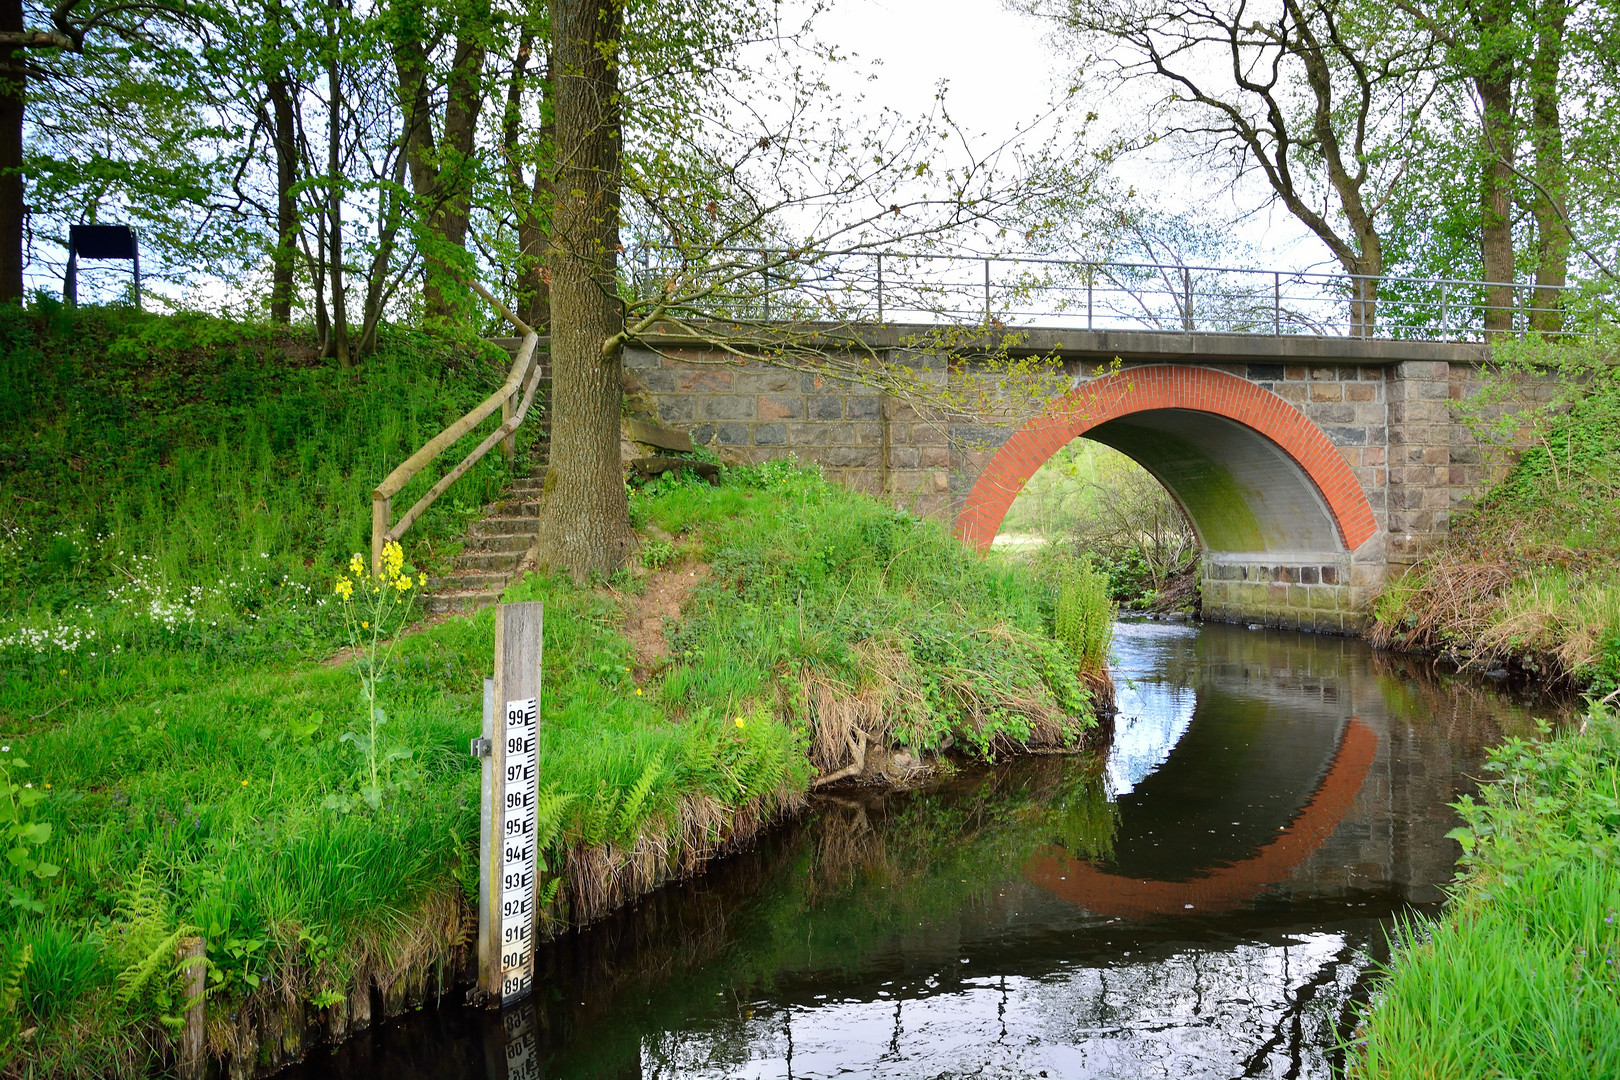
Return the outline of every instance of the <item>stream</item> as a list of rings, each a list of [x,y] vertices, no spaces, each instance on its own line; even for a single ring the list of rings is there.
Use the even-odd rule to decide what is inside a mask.
[[[1395,920],[1436,910],[1458,854],[1449,804],[1476,787],[1486,749],[1558,707],[1488,682],[1436,674],[1426,659],[1375,652],[1359,640],[1213,624],[1120,622],[1115,641],[1118,718],[1106,758],[1035,757],[967,769],[911,792],[845,790],[813,800],[811,813],[705,873],[539,951],[537,998],[502,1015],[447,1003],[377,1027],[292,1069],[297,1080],[351,1077],[517,1080],[521,1078],[1104,1077],[1137,1078],[1333,1077]]]

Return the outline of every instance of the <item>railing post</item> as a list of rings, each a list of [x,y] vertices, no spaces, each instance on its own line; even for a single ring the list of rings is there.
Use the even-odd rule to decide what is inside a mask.
[[[516,444],[516,435],[514,431],[499,443],[502,458],[510,464],[515,458]],[[503,425],[510,421],[515,412],[517,402],[519,395],[515,390],[502,404],[501,411],[501,421]]]
[[[991,320],[992,305],[991,298],[991,275],[990,258],[983,258],[985,317],[987,327]]]
[[[876,291],[877,321],[881,324],[884,320],[883,271],[883,256],[880,251],[876,256]]]
[[[1094,307],[1093,298],[1095,271],[1095,266],[1087,266],[1087,330],[1094,330]]]
[[[374,577],[381,574],[383,548],[386,542],[386,536],[391,524],[391,500],[387,497],[382,497],[373,492],[373,501],[371,559],[371,571]]]
[[[1274,284],[1274,336],[1280,336],[1280,272],[1273,272]]]
[[[1450,329],[1448,325],[1449,316],[1448,305],[1449,282],[1442,280],[1440,284],[1440,291],[1439,312],[1440,324],[1438,330],[1442,336],[1448,336]]]
[[[1183,289],[1183,330],[1190,333],[1194,329],[1191,286],[1191,275],[1189,267],[1183,266],[1181,269]]]

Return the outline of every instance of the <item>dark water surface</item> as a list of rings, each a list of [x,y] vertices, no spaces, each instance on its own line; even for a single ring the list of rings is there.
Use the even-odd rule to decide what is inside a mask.
[[[503,1016],[452,1005],[393,1021],[303,1065],[299,1077],[481,1078],[1092,1077],[1329,1077],[1395,916],[1438,903],[1457,854],[1450,803],[1474,786],[1486,748],[1555,710],[1475,682],[1435,676],[1424,661],[1375,653],[1359,641],[1275,631],[1151,623],[1121,623],[1116,641],[1120,715],[1106,762],[1043,756],[965,772],[921,791],[885,795],[851,792],[817,800],[810,815],[691,883],[668,889],[598,926],[542,951],[539,1000]]]

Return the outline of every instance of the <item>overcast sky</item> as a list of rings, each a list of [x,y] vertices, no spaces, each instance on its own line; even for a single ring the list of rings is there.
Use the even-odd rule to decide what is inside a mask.
[[[1000,0],[839,0],[817,23],[821,37],[855,53],[868,63],[845,66],[846,92],[865,91],[869,102],[912,114],[928,110],[938,82],[947,82],[949,110],[963,128],[996,143],[1011,134],[1014,124],[1026,124],[1043,113],[1072,78],[1073,64],[1038,21],[1008,10]],[[1119,176],[1166,210],[1179,211],[1193,203],[1222,218],[1235,219],[1263,203],[1265,192],[1251,186],[1233,195],[1215,180],[1163,159],[1127,161],[1119,167]],[[1233,230],[1258,252],[1266,267],[1300,268],[1323,261],[1328,252],[1285,211],[1276,209],[1239,222]],[[1118,99],[1088,101],[1085,106],[1100,113],[1103,127],[1121,122],[1121,110],[1135,107]]]

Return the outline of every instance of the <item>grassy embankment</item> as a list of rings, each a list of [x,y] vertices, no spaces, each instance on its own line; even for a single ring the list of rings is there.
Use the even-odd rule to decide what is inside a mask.
[[[476,865],[477,768],[466,754],[493,648],[490,613],[407,632],[374,674],[388,721],[373,738],[359,703],[363,663],[332,655],[345,640],[345,605],[331,590],[349,552],[362,548],[366,491],[387,466],[496,383],[499,369],[452,365],[427,342],[402,337],[354,374],[287,360],[269,339],[208,321],[80,317],[78,346],[50,319],[7,314],[0,372],[0,512],[10,536],[1,565],[0,827],[21,856],[3,864],[6,903],[0,909],[0,1057],[5,1075],[141,1075],[173,1056],[176,939],[198,933],[207,941],[209,1049],[275,1061],[303,1044],[307,1019],[339,1032],[366,1019],[374,992],[391,1011],[447,985],[464,959]],[[812,775],[845,764],[859,735],[921,754],[953,746],[981,756],[1031,743],[1075,745],[1093,719],[1075,656],[1100,654],[1109,615],[1084,577],[1052,590],[1019,565],[970,555],[944,533],[788,465],[733,470],[719,488],[666,479],[634,497],[635,520],[651,534],[640,571],[588,589],[558,577],[531,577],[508,596],[547,601],[543,741],[546,912],[554,928],[590,918],[712,855],[801,800]],[[670,656],[648,663],[622,629],[656,565],[666,576],[702,562],[712,568],[669,635]],[[476,507],[463,504],[426,523],[411,560],[439,558]],[[494,467],[471,488],[481,500],[500,482]]]
[[[1509,370],[1494,381],[1509,388],[1530,374],[1530,363],[1560,349],[1582,349],[1561,379],[1558,409],[1524,409],[1493,426],[1500,436],[1524,447],[1504,476],[1469,512],[1457,517],[1441,546],[1400,581],[1388,587],[1376,606],[1373,643],[1382,647],[1442,651],[1481,671],[1512,666],[1542,677],[1608,692],[1620,684],[1620,437],[1620,370],[1609,365],[1599,347],[1538,347],[1525,362],[1509,356]]]
[[[1486,786],[1479,801],[1460,804],[1465,824],[1456,834],[1465,848],[1465,872],[1445,914],[1433,923],[1411,923],[1401,929],[1390,972],[1382,979],[1352,1051],[1351,1075],[1359,1080],[1466,1080],[1505,1077],[1581,1080],[1620,1075],[1620,759],[1620,724],[1612,711],[1594,707],[1583,730],[1531,743],[1513,737],[1491,755],[1498,781]]]

